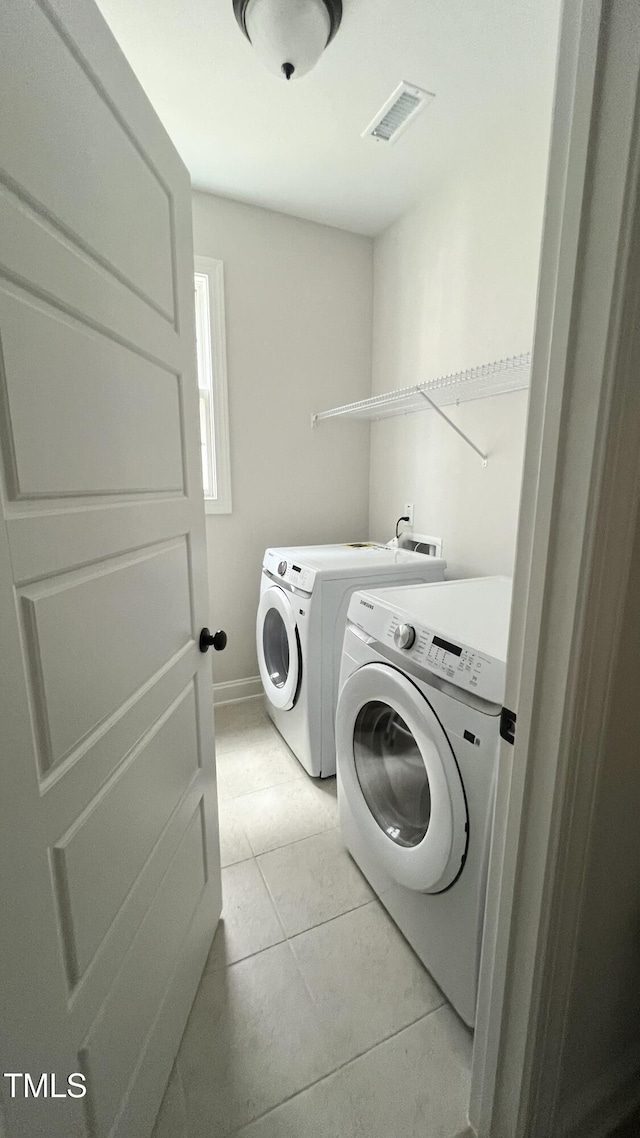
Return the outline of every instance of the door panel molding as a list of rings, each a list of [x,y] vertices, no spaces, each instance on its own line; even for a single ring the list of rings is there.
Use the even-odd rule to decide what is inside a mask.
[[[159,839],[200,767],[195,722],[196,710],[194,685],[192,681],[126,756],[83,813],[51,848],[58,905],[63,918],[63,942],[70,984],[72,990],[84,974],[97,949],[137,881],[146,862],[154,855]],[[143,809],[146,793],[153,782],[153,812]],[[134,840],[126,838],[133,817],[135,825]]]
[[[9,1071],[87,1073],[90,1093],[85,1100],[12,1099],[5,1104],[7,1138],[132,1138],[148,1138],[220,913],[221,899],[214,754],[211,658],[198,652],[196,636],[209,619],[208,580],[200,455],[193,298],[190,177],[92,0],[7,0],[0,50],[0,347],[0,622],[3,632],[0,693],[0,748],[11,760],[0,765],[0,860],[16,870],[0,876],[4,936],[0,945],[0,1045]]]
[[[6,520],[16,585],[20,587],[47,580],[76,569],[84,569],[116,557],[139,553],[188,534],[190,523],[187,498],[182,495],[169,497],[162,495],[151,500],[123,500],[122,496],[113,502],[70,507],[58,500],[45,507],[18,516],[9,512]]]
[[[173,247],[173,198],[171,190],[104,85],[98,79],[85,54],[79,51],[64,22],[58,19],[46,0],[24,0],[23,5],[9,5],[3,28],[3,42],[0,52],[1,67],[20,52],[22,36],[29,40],[32,52],[19,71],[9,68],[5,81],[7,88],[7,108],[21,106],[21,132],[12,130],[14,120],[8,108],[5,112],[5,130],[0,112],[0,135],[3,158],[2,181],[125,286],[166,319],[177,325]],[[55,133],[57,114],[73,124],[73,131],[57,135],[58,147],[68,146],[57,165],[40,161]],[[73,194],[72,184],[79,175],[86,179],[86,202]],[[127,196],[126,186],[137,188],[137,196]],[[118,167],[119,179],[110,179],[109,172]],[[135,252],[127,234],[136,235]]]
[[[58,311],[80,320],[99,331],[110,334],[118,342],[137,351],[158,366],[178,365],[180,343],[174,325],[127,289],[117,277],[107,271],[39,212],[2,184],[0,175],[0,277]]]
[[[138,555],[112,559],[106,563],[70,572],[20,591],[28,674],[37,733],[39,763],[44,776],[59,764],[73,759],[74,752],[91,736],[95,736],[154,675],[189,644],[189,563],[185,539],[151,548]],[[127,637],[131,637],[131,648],[118,668],[118,654]],[[122,597],[130,597],[125,609]]]

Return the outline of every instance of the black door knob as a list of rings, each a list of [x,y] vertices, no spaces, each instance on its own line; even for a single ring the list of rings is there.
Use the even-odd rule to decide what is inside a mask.
[[[227,633],[223,630],[219,630],[212,634],[208,628],[204,627],[201,631],[199,641],[199,645],[200,651],[204,653],[208,651],[209,647],[213,646],[214,650],[221,651],[226,647],[227,641]]]

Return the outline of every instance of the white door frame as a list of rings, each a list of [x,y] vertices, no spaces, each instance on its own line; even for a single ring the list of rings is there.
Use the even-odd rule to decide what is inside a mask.
[[[591,840],[590,814],[601,761],[602,740],[640,495],[640,416],[635,391],[640,363],[640,221],[636,215],[640,191],[640,7],[635,0],[564,0],[516,569],[506,704],[519,712],[515,748],[502,743],[469,1119],[481,1138],[549,1138],[558,1134],[603,1135],[635,1101],[620,1069],[618,1084],[598,1089],[573,1131],[558,1109],[558,1087],[585,861]]]

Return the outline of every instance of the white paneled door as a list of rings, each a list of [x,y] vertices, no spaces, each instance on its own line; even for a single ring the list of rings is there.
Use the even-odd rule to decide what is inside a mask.
[[[0,1092],[9,1138],[148,1138],[219,914],[220,898],[210,658],[198,652],[198,634],[208,615],[193,316],[193,265],[189,177],[92,0],[0,0],[0,474],[3,518],[0,524],[0,904]],[[85,1097],[71,1097],[66,1079],[77,1072],[87,1080]]]

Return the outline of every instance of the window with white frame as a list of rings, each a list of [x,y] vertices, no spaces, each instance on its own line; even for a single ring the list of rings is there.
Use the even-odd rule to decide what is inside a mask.
[[[205,508],[207,513],[231,513],[231,486],[226,364],[223,276],[223,262],[208,258],[196,257],[194,278],[197,363],[200,404],[200,430]]]

